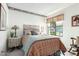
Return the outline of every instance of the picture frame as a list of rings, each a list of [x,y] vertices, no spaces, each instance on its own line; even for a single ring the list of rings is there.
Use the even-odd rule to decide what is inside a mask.
[[[0,31],[5,31],[6,29],[6,12],[3,6],[2,5],[1,3],[0,5]]]
[[[79,26],[79,15],[74,15],[76,16],[72,16],[72,26],[74,27]]]

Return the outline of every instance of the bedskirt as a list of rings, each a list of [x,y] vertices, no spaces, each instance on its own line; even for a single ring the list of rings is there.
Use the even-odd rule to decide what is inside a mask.
[[[47,40],[48,39],[42,40],[38,40],[32,43],[32,45],[31,45],[27,54],[29,56],[47,56],[52,55],[59,50],[63,51],[61,52],[66,52],[66,49],[64,45],[59,38],[50,38]]]

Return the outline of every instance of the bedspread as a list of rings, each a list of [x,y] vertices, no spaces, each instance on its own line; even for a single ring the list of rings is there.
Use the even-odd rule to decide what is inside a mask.
[[[38,40],[32,43],[32,45],[31,45],[27,54],[29,56],[44,56],[53,55],[56,51],[60,50],[64,52],[66,52],[66,49],[62,42],[61,42],[59,38],[49,38],[51,39],[46,40],[48,39],[44,40]]]

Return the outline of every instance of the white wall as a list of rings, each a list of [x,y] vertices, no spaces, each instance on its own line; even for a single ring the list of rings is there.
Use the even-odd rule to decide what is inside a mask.
[[[34,25],[44,26],[44,29],[46,25],[45,20],[45,19],[46,18],[35,15],[25,13],[17,11],[11,10],[9,10],[9,15],[8,26],[9,30],[13,25],[15,25],[19,26],[19,34],[22,35],[23,31],[23,24],[29,25],[27,24]],[[45,34],[45,29],[44,32]]]
[[[7,33],[7,28],[6,31],[0,31],[0,55],[2,55],[1,51],[5,51],[6,49],[6,45]],[[4,3],[2,4],[6,11],[7,16],[8,16],[8,9],[6,4]],[[7,23],[8,17],[7,17],[6,24],[7,26]]]
[[[69,38],[79,36],[79,26],[77,27],[72,27],[71,24],[71,20],[72,16],[77,15],[79,15],[79,4],[75,4],[67,8],[57,12],[54,14],[53,14],[49,16],[54,16],[59,14],[64,13],[64,17],[63,30],[63,37],[61,37],[62,42],[65,44],[66,48],[70,49],[68,48],[70,48],[71,39]]]

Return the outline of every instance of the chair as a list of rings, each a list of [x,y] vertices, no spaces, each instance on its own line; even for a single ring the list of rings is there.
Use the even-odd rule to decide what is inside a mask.
[[[75,51],[71,50],[74,48],[78,49],[77,48],[77,44],[75,44],[75,43],[77,39],[73,37],[71,37],[72,41],[72,44],[70,44],[71,47],[68,52],[74,51],[71,53],[78,51],[77,50]]]

